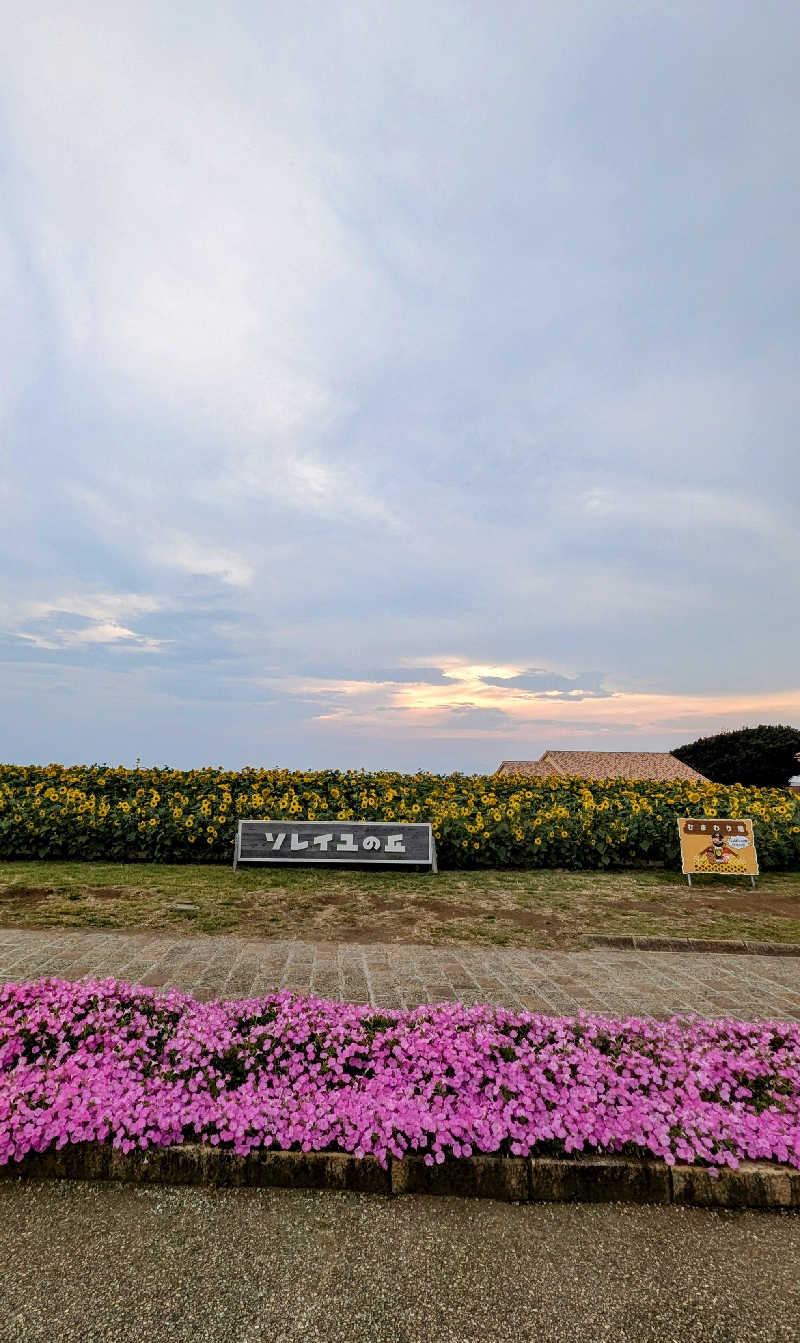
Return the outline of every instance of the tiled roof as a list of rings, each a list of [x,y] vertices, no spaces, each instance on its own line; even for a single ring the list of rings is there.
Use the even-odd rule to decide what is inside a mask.
[[[526,760],[516,761],[503,761],[496,772],[500,775],[520,774],[532,777],[548,777],[558,772],[555,768],[549,766],[542,760]]]
[[[546,751],[538,761],[503,761],[498,770],[498,774],[520,774],[537,777],[576,775],[597,780],[612,778],[647,779],[666,782],[676,780],[706,782],[706,778],[668,752],[550,751]]]

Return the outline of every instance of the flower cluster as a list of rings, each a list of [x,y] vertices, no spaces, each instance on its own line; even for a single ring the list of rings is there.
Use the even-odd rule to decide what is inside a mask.
[[[800,869],[800,799],[786,791],[682,782],[592,781],[576,778],[543,778],[322,771],[113,769],[103,766],[41,767],[0,766],[0,860],[22,857],[164,862],[230,862],[238,818],[432,822],[441,864],[450,867],[551,867],[592,868],[640,863],[649,859],[678,865],[678,816],[752,816],[761,868]]]
[[[743,1158],[773,1159],[800,1168],[800,1023],[581,1018],[565,1019],[454,1004],[388,1012],[280,993],[259,999],[201,1004],[174,990],[166,993],[107,980],[85,983],[44,980],[0,988],[0,1164],[67,1143],[107,1142],[124,1151],[191,1141],[228,1146],[242,1155],[263,1147],[372,1154],[381,1162],[418,1152],[429,1164],[481,1152],[517,1155],[593,1150],[652,1154],[666,1159],[734,1166]]]

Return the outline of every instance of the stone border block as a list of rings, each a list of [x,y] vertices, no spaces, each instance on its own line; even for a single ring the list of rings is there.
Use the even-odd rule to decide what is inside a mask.
[[[508,1202],[546,1201],[627,1202],[722,1208],[800,1209],[800,1170],[773,1162],[743,1162],[737,1170],[683,1164],[672,1167],[656,1159],[584,1155],[571,1158],[520,1158],[480,1155],[427,1166],[420,1155],[391,1161],[385,1171],[373,1157],[359,1158],[346,1153],[309,1153],[262,1149],[241,1157],[228,1149],[200,1144],[138,1150],[125,1155],[104,1144],[80,1143],[26,1156],[22,1161],[0,1166],[0,1179],[46,1180],[50,1179],[109,1180],[138,1184],[339,1190],[372,1194],[446,1195],[465,1198],[488,1198]]]
[[[0,1179],[24,1178],[34,1180],[62,1179],[81,1180],[89,1179],[108,1180],[112,1151],[107,1145],[92,1143],[65,1144],[60,1150],[54,1147],[42,1153],[31,1152],[19,1162],[13,1160],[0,1167]]]
[[[209,1184],[214,1182],[207,1151],[198,1145],[188,1144],[172,1147],[155,1147],[124,1153],[115,1149],[110,1150],[107,1176],[109,1180],[142,1184],[167,1184],[182,1185]]]
[[[567,1160],[552,1158],[530,1158],[530,1197],[534,1201],[624,1202],[668,1204],[672,1197],[668,1167],[663,1162],[615,1157],[588,1156]]]
[[[0,1178],[98,1180],[107,1180],[147,1185],[192,1185],[212,1187],[308,1188],[389,1194],[391,1190],[391,1171],[383,1169],[374,1157],[358,1158],[346,1153],[309,1153],[261,1149],[243,1157],[230,1150],[209,1145],[188,1143],[169,1147],[156,1147],[124,1153],[106,1145],[77,1144],[40,1154],[28,1154],[21,1163],[12,1162],[0,1168]]]
[[[382,1167],[372,1155],[360,1158],[347,1153],[320,1153],[286,1152],[264,1150],[252,1152],[247,1158],[239,1158],[247,1163],[248,1172],[251,1176],[248,1183],[262,1187],[311,1188],[387,1194],[391,1192],[391,1171]]]
[[[800,1208],[800,1171],[789,1167],[757,1162],[742,1162],[737,1170],[725,1168],[714,1169],[686,1164],[674,1166],[671,1171],[672,1199],[674,1203],[702,1207],[748,1208],[774,1209],[779,1208]]]
[[[198,1144],[185,1145],[124,1154],[113,1152],[108,1178],[146,1183],[211,1185],[216,1187],[307,1188],[389,1194],[390,1176],[373,1157],[358,1158],[346,1153],[311,1153],[265,1149],[258,1149],[243,1157],[228,1149]]]
[[[422,1156],[411,1156],[391,1162],[391,1190],[393,1195],[416,1194],[494,1199],[507,1202],[528,1201],[529,1195],[528,1162],[523,1158],[494,1157],[489,1155],[447,1161],[441,1164],[426,1165]]]

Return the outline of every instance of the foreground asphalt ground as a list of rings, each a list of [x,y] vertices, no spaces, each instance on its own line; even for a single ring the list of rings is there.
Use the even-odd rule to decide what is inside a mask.
[[[800,1216],[622,1205],[513,1205],[452,1199],[399,1198],[295,1191],[230,1191],[10,1182],[0,1186],[0,1338],[3,1343],[293,1343],[499,1343],[532,1339],[548,1343],[687,1343],[795,1343],[800,1335]]]

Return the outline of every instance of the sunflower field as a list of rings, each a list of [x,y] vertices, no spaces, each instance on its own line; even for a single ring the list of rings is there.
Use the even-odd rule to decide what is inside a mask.
[[[677,816],[752,816],[761,868],[800,870],[800,799],[787,791],[708,784],[550,777],[410,774],[353,771],[221,770],[123,769],[100,765],[65,767],[53,764],[46,767],[0,765],[0,861],[23,858],[121,861],[231,863],[238,818],[431,821],[441,864],[450,868],[505,867],[595,868],[640,865],[648,860],[678,866]]]

